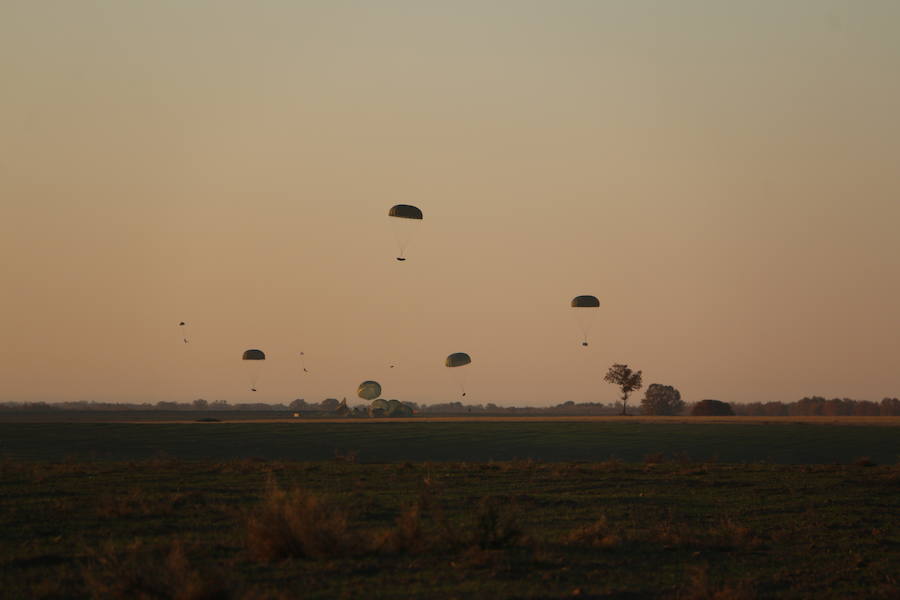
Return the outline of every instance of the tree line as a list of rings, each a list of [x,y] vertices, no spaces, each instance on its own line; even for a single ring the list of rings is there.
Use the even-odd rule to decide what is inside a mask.
[[[694,403],[682,401],[679,391],[672,386],[651,383],[637,407],[630,407],[621,401],[612,403],[587,402],[581,403],[569,401],[546,407],[518,406],[500,406],[492,403],[482,404],[466,404],[459,402],[428,404],[405,401],[418,415],[541,416],[598,416],[623,414],[662,415],[725,415],[778,417],[787,416],[900,416],[900,399],[885,397],[881,402],[843,398],[806,397],[794,402],[777,401],[744,403],[727,403],[716,400],[704,400]],[[337,411],[342,403],[335,398],[327,398],[319,402],[308,402],[303,399],[297,399],[289,403],[246,403],[232,404],[223,400],[208,401],[200,398],[192,402],[162,402],[135,404],[83,401],[55,402],[0,402],[0,411],[194,411],[198,410],[327,413]]]

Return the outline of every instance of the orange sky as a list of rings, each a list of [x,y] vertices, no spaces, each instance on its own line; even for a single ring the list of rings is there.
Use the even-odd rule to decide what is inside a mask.
[[[0,400],[188,401],[197,397],[235,402],[352,397],[360,380],[379,379],[387,397],[431,403],[458,399],[442,359],[456,350],[471,353],[467,401],[525,405],[615,400],[615,390],[601,379],[613,361],[644,369],[645,381],[676,385],[687,400],[795,400],[813,394],[873,399],[900,394],[900,256],[895,239],[900,208],[900,4],[893,2],[378,2],[7,2],[0,9],[0,279],[2,283]],[[386,210],[395,203],[417,204],[426,218],[400,264]],[[568,302],[578,294],[595,294],[602,302],[589,347],[583,349]],[[240,354],[252,346],[269,353],[257,395],[249,392]],[[181,345],[177,322],[190,322],[192,344]],[[305,351],[310,375],[301,373],[298,352]]]

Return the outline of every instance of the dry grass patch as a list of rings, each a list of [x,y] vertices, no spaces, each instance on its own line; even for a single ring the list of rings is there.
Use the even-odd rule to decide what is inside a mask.
[[[759,597],[751,585],[747,582],[742,582],[732,585],[728,584],[718,585],[711,583],[708,573],[708,567],[703,566],[690,569],[687,574],[687,581],[674,597],[679,600],[754,600]]]
[[[96,507],[96,513],[99,517],[108,518],[143,516],[171,516],[183,510],[187,505],[205,503],[204,494],[194,491],[178,492],[157,496],[152,495],[138,487],[134,487],[124,494],[104,496],[98,499]]]
[[[274,482],[270,482],[261,506],[247,517],[246,547],[252,556],[261,560],[270,561],[293,557],[318,559],[356,556],[365,550],[359,535],[350,529],[347,511],[342,508],[300,488],[285,491],[279,488]]]
[[[560,541],[564,545],[570,545],[589,546],[599,548],[612,548],[621,544],[623,539],[622,533],[617,531],[610,525],[606,516],[602,516],[594,522],[590,524],[576,528],[563,535]]]
[[[99,551],[94,551],[83,572],[85,591],[89,597],[100,599],[144,600],[169,598],[176,600],[226,600],[236,597],[233,588],[222,570],[216,569],[198,569],[193,566],[183,544],[176,540],[167,548],[148,548],[138,541],[123,549],[110,545]]]
[[[707,527],[691,526],[685,523],[678,523],[670,520],[660,523],[650,530],[644,541],[655,543],[669,550],[679,548],[704,549],[720,551],[741,550],[751,550],[759,547],[763,542],[750,529],[730,519],[725,518]]]

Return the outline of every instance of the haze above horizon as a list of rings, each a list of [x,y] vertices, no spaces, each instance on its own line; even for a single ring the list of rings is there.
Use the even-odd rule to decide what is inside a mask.
[[[470,353],[466,403],[534,405],[615,401],[616,389],[601,380],[614,361],[643,370],[645,381],[677,386],[685,400],[792,401],[810,395],[871,399],[900,395],[900,255],[896,240],[900,198],[900,2],[624,2],[226,2],[200,1],[39,3],[9,0],[0,7],[0,277],[3,283],[0,402],[45,400],[289,402],[293,398],[353,397],[361,380],[378,380],[388,397],[432,404],[460,399],[443,359],[452,352]],[[420,206],[425,217],[401,264],[386,212],[393,204]],[[586,349],[568,303],[579,294],[594,294],[602,302]],[[256,395],[249,392],[241,353],[259,347],[268,355]],[[190,323],[191,343],[182,345],[178,322]]]

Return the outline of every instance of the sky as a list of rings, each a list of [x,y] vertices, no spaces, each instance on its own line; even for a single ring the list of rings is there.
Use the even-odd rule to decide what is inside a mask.
[[[176,401],[283,402],[354,396],[359,381],[378,379],[386,397],[428,403],[459,401],[459,389],[442,362],[450,352],[469,352],[466,402],[542,406],[566,402],[613,402],[618,394],[602,377],[613,362],[643,370],[645,383],[675,385],[685,400],[792,401],[807,395],[872,399],[900,395],[900,117],[900,4],[892,0],[634,1],[289,1],[161,0],[154,2],[4,0],[0,16],[0,401]],[[425,215],[402,263],[395,260],[397,248],[387,211],[395,203],[418,205]],[[569,301],[584,293],[601,299],[587,348],[583,347]],[[251,393],[241,353],[251,347],[267,352],[257,393]],[[180,321],[189,323],[190,344],[181,343]]]

